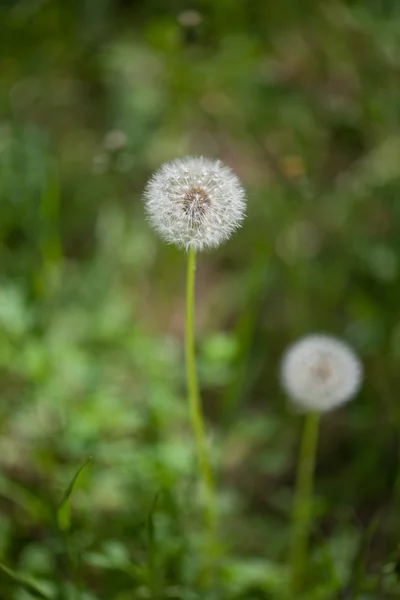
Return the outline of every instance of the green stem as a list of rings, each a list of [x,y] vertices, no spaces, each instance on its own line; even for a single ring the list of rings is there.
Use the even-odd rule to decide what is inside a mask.
[[[308,543],[311,521],[313,486],[319,426],[319,415],[316,413],[308,413],[305,417],[301,441],[299,461],[298,466],[294,501],[292,533],[292,541],[290,559],[291,581],[291,590],[293,597],[301,591],[304,583],[304,573],[308,547]]]
[[[188,391],[188,397],[190,416],[195,439],[204,497],[204,501],[205,523],[211,539],[214,539],[215,522],[214,489],[213,478],[208,455],[204,423],[203,419],[195,361],[194,326],[194,299],[195,279],[196,257],[194,249],[190,249],[188,253],[187,272],[186,301],[186,321],[185,338],[186,360],[186,372]]]

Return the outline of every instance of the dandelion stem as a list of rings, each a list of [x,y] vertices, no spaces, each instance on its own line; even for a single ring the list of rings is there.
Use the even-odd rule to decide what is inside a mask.
[[[194,297],[196,256],[195,251],[191,248],[188,253],[187,272],[186,299],[186,329],[185,336],[186,358],[186,371],[190,417],[196,444],[200,474],[204,497],[204,514],[205,524],[211,539],[214,540],[214,534],[216,525],[214,499],[214,488],[212,472],[208,455],[204,423],[203,419],[195,361],[194,336]]]
[[[308,548],[308,543],[311,521],[313,485],[319,426],[319,413],[311,412],[306,414],[303,427],[297,472],[296,485],[294,500],[291,547],[290,561],[291,581],[291,590],[293,597],[301,591],[304,583],[304,573]]]

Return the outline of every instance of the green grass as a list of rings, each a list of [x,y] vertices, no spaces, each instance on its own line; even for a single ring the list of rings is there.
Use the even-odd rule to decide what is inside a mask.
[[[140,7],[127,2],[30,2],[23,0],[0,3],[1,76],[0,95],[0,247],[2,268],[0,294],[0,600],[25,600],[32,598],[102,600],[160,599],[276,600],[288,598],[290,529],[300,422],[289,410],[279,386],[278,369],[282,352],[297,336],[319,330],[347,339],[364,361],[366,377],[357,400],[322,419],[316,469],[314,508],[303,600],[385,600],[399,596],[399,383],[400,211],[399,114],[400,16],[396,2],[297,2],[263,3],[212,1],[199,2],[200,22],[191,28],[177,3],[153,0]],[[205,540],[196,453],[187,412],[184,355],[185,255],[157,240],[144,218],[141,194],[149,175],[165,161],[187,153],[221,158],[237,172],[248,193],[248,214],[242,229],[216,252],[202,254],[196,274],[196,359],[214,470],[221,550],[215,565],[215,584],[205,591],[202,586]],[[92,460],[79,479],[57,522],[58,505],[78,469],[91,456]],[[120,144],[111,144],[114,129],[125,134]]]

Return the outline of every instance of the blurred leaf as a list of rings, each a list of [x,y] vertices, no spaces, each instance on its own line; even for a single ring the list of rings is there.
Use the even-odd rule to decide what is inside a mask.
[[[39,497],[22,484],[12,480],[3,476],[0,476],[0,494],[16,505],[23,509],[31,518],[34,522],[50,522],[51,512],[49,506],[45,503],[43,499]]]
[[[26,332],[31,320],[30,310],[26,302],[21,289],[13,285],[8,285],[3,282],[0,288],[0,328],[8,334],[16,337],[21,336]]]

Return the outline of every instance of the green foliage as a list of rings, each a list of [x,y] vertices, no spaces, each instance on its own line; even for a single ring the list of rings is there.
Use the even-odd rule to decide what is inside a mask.
[[[300,421],[287,409],[276,374],[283,349],[299,335],[320,330],[347,338],[365,362],[366,382],[355,403],[322,419],[311,549],[304,600],[382,600],[400,594],[400,492],[398,454],[400,329],[399,320],[400,211],[397,199],[400,184],[398,75],[400,58],[398,2],[294,2],[202,1],[194,14],[179,2],[11,0],[0,3],[1,82],[0,89],[0,245],[2,269],[0,291],[0,598],[5,600],[54,599],[287,600],[287,560],[292,494]],[[156,240],[144,220],[141,193],[149,174],[165,161],[188,153],[220,157],[239,174],[248,192],[248,214],[244,227],[223,248],[199,257],[196,294],[199,373],[217,484],[220,546],[211,587],[202,587],[204,538],[194,450],[186,407],[183,353],[184,293],[184,256]],[[77,469],[90,456],[94,459],[76,485]]]

